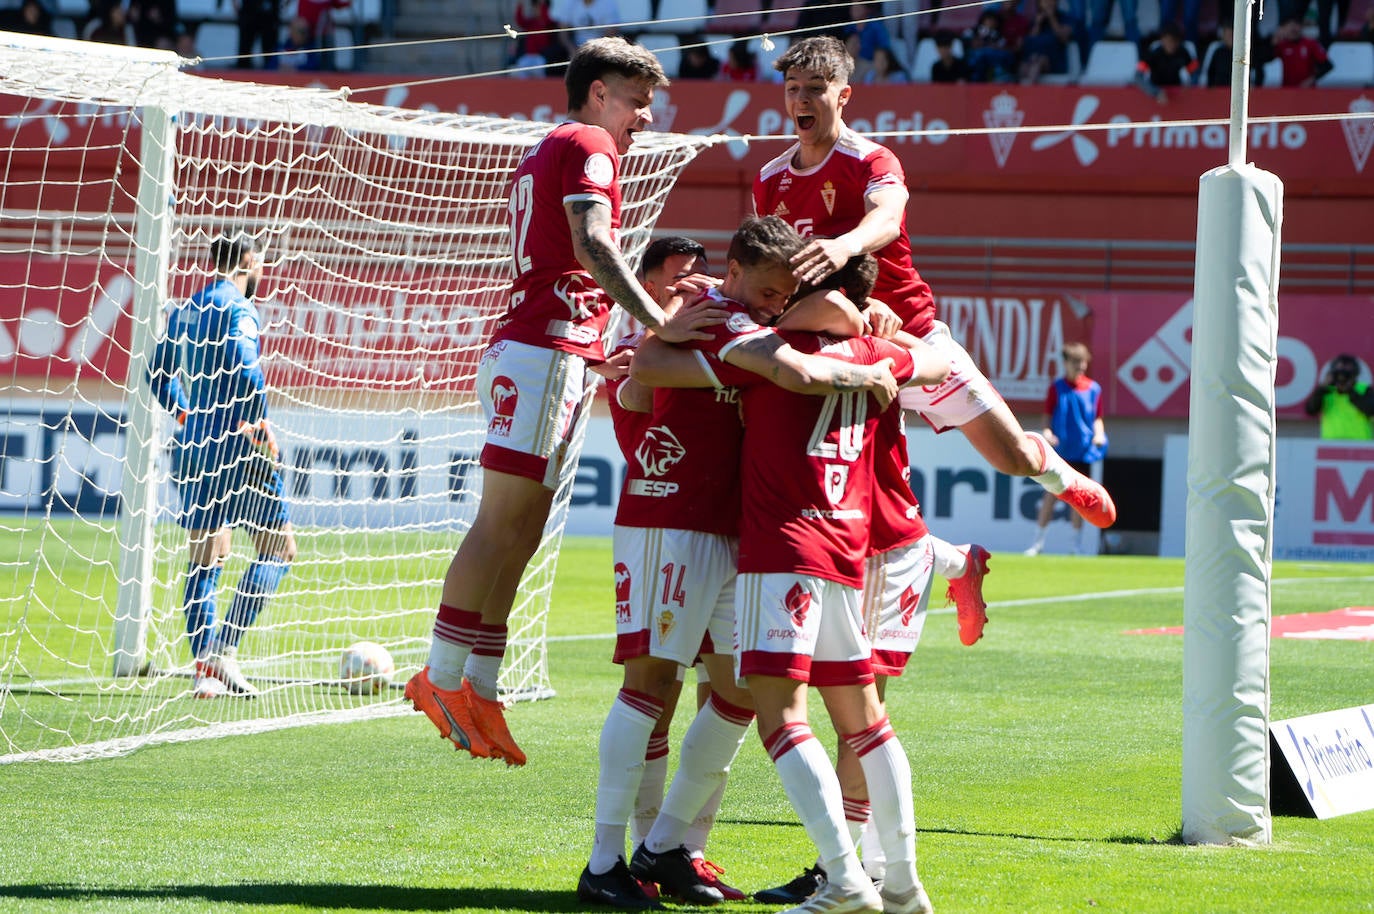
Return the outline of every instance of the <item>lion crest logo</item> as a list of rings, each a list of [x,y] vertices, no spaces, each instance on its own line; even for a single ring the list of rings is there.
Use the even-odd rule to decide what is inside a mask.
[[[656,426],[648,429],[643,439],[635,451],[635,456],[646,476],[659,477],[666,475],[669,470],[683,459],[686,452],[685,448],[667,426]]]

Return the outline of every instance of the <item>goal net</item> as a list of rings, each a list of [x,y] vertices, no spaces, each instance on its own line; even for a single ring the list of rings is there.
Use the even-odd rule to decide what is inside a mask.
[[[0,412],[0,762],[118,754],[151,743],[406,711],[399,687],[424,661],[443,574],[478,504],[484,423],[472,384],[492,321],[504,311],[510,274],[506,187],[510,171],[550,125],[357,104],[341,92],[214,80],[180,72],[174,54],[0,33],[0,161],[0,371],[11,394]],[[153,400],[145,375],[167,303],[184,300],[211,282],[209,243],[230,228],[243,229],[265,246],[266,273],[258,294],[270,417],[278,438],[298,552],[290,572],[240,645],[238,660],[261,693],[256,700],[195,700],[183,601],[189,547],[168,471],[177,423]],[[574,479],[568,474],[512,616],[503,691],[511,699],[549,695],[544,630],[554,567]],[[672,182],[705,141],[699,137],[642,133],[623,165],[624,247],[632,263],[639,257]],[[364,639],[385,645],[397,661],[394,685],[375,696],[353,696],[340,680],[339,660],[347,645]],[[222,618],[254,553],[248,535],[238,531],[218,588],[217,615]]]

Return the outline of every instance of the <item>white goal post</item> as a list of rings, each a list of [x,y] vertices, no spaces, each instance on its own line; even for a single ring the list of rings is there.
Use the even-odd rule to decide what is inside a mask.
[[[0,33],[0,346],[0,372],[11,394],[0,415],[0,762],[116,755],[146,744],[405,711],[398,686],[424,662],[442,578],[459,539],[476,513],[484,423],[472,380],[492,322],[504,311],[510,274],[506,183],[518,160],[552,125],[357,104],[343,92],[218,80],[182,72],[174,54]],[[255,700],[194,701],[183,604],[188,548],[167,466],[177,422],[152,397],[145,375],[167,304],[184,300],[210,282],[209,245],[226,230],[244,230],[266,248],[265,278],[259,293],[270,417],[278,437],[299,555],[276,594],[243,640],[238,661],[263,693]],[[502,687],[508,699],[549,695],[544,628],[554,568],[575,477],[569,472],[518,600]],[[641,134],[623,164],[623,248],[636,263],[675,178],[709,140],[670,134]],[[383,644],[396,659],[396,683],[378,696],[355,696],[340,685],[339,660],[348,644],[366,640]],[[217,616],[224,616],[253,554],[247,537],[240,533],[219,584]]]

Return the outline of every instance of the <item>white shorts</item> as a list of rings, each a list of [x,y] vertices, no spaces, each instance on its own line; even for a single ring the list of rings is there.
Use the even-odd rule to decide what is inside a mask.
[[[619,664],[632,657],[651,656],[691,666],[698,653],[729,653],[734,639],[734,612],[738,541],[736,537],[672,529],[616,526],[613,530],[617,635],[614,659]]]
[[[478,368],[476,384],[487,422],[486,442],[481,455],[481,466],[501,472],[532,479],[551,489],[556,488],[583,395],[586,375],[584,360],[578,356],[522,343],[502,340],[495,343],[484,353]]]
[[[821,578],[789,573],[754,574],[740,574],[736,584],[736,676],[742,681],[751,674],[786,678],[820,687],[872,683],[871,646],[863,627],[861,590]]]
[[[873,647],[873,672],[879,675],[900,676],[919,641],[927,614],[933,570],[934,554],[932,537],[928,534],[913,543],[867,558],[864,597],[864,619]]]
[[[947,325],[935,320],[933,328],[921,339],[941,353],[949,356],[950,372],[945,381],[933,386],[912,385],[902,389],[898,401],[902,408],[916,413],[937,432],[962,426],[1004,402],[1002,398],[962,346],[954,340]]]

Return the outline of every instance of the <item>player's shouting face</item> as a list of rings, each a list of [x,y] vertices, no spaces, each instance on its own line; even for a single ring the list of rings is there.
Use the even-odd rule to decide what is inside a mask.
[[[596,106],[594,123],[606,129],[614,139],[619,153],[623,156],[632,145],[634,133],[647,127],[654,120],[650,109],[655,89],[646,82],[610,74],[593,83],[591,89],[591,100]]]
[[[794,125],[799,141],[803,147],[824,147],[827,151],[838,139],[842,122],[842,109],[849,99],[852,90],[848,85],[830,81],[819,71],[791,67],[785,75],[785,108]]]

